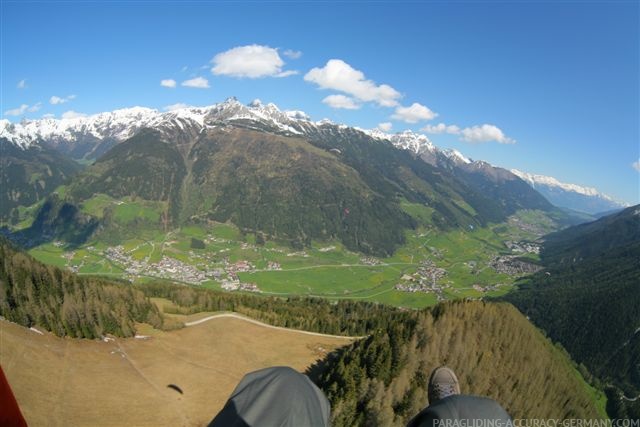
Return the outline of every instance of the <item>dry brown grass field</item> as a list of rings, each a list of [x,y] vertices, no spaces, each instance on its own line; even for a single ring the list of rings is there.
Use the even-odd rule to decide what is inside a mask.
[[[0,321],[0,361],[29,426],[191,426],[206,425],[222,406],[243,375],[253,370],[276,365],[287,365],[301,371],[331,350],[351,342],[345,339],[307,335],[295,331],[275,329],[230,317],[220,317],[186,328],[169,332],[157,331],[143,325],[138,332],[150,336],[146,339],[135,338],[118,339],[108,342],[59,338],[47,333],[41,334],[6,321]],[[169,383],[181,387],[183,395],[169,387]]]

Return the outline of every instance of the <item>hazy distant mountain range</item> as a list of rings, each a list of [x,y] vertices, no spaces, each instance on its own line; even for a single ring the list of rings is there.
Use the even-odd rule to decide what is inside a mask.
[[[629,206],[629,204],[614,199],[600,192],[594,188],[581,186],[573,184],[563,183],[552,177],[527,173],[512,168],[511,172],[519,177],[529,184],[556,206],[570,209],[590,214],[599,214],[624,208]]]

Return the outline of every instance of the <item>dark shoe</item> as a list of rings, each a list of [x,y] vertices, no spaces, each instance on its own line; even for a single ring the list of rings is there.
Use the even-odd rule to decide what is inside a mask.
[[[439,400],[452,395],[456,395],[460,394],[459,382],[454,372],[450,369],[444,366],[435,369],[431,374],[428,385],[428,394],[429,404],[432,404]]]

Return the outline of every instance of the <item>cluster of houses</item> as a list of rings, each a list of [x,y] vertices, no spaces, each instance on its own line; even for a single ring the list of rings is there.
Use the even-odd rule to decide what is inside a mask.
[[[268,261],[267,265],[266,270],[273,271],[282,270],[280,263],[273,261]]]
[[[104,256],[110,261],[124,266],[126,272],[131,278],[135,278],[143,276],[150,276],[163,278],[180,281],[191,284],[200,284],[208,279],[206,273],[191,265],[185,263],[174,258],[168,257],[163,255],[162,259],[156,263],[149,263],[146,259],[138,260],[133,259],[124,249],[122,245],[113,247],[107,248],[104,252]]]
[[[526,242],[504,241],[505,245],[514,253],[527,253],[540,254],[540,245],[535,243],[530,242]]]
[[[517,256],[509,255],[495,257],[488,263],[495,271],[512,276],[518,276],[526,274],[534,273],[540,270],[543,267],[521,260]]]
[[[365,256],[360,258],[360,263],[364,264],[365,265],[373,266],[380,265],[381,263],[378,259],[371,257]]]
[[[417,292],[434,293],[439,301],[446,299],[444,291],[451,286],[447,284],[439,284],[438,281],[444,277],[447,273],[445,269],[437,267],[431,260],[425,260],[415,273],[411,274],[406,274],[401,277],[401,281],[395,285],[394,289],[405,292]]]
[[[224,270],[229,274],[235,274],[241,272],[251,272],[255,271],[255,266],[248,261],[244,260],[240,260],[234,263],[230,263],[226,258],[224,261]]]
[[[521,230],[532,234],[536,236],[541,236],[547,233],[546,232],[545,228],[539,224],[531,223],[526,222],[515,216],[511,216],[508,220],[509,224],[515,226]]]
[[[228,291],[238,291],[257,292],[261,292],[257,285],[254,283],[246,283],[240,282],[236,275],[231,275],[226,279],[222,280],[221,285],[222,289]]]
[[[238,291],[261,292],[255,283],[241,283],[237,273],[256,271],[255,266],[247,260],[241,260],[231,263],[228,258],[223,259],[223,267],[207,267],[206,264],[202,270],[194,266],[164,255],[158,263],[150,263],[147,259],[135,260],[122,246],[108,247],[103,254],[110,261],[123,266],[130,280],[143,276],[151,276],[180,281],[198,286],[209,279],[217,280],[222,284],[222,288],[229,291]],[[268,261],[266,270],[281,270],[280,262]]]

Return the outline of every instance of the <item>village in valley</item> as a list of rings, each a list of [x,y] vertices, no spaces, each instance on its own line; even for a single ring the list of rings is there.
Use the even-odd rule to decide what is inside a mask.
[[[516,278],[538,271],[539,267],[534,261],[539,258],[540,246],[532,235],[519,224],[507,233],[499,234],[488,229],[469,232],[457,231],[442,235],[431,234],[427,228],[407,234],[407,242],[390,257],[384,258],[353,252],[336,242],[317,242],[303,248],[291,248],[287,244],[259,239],[253,234],[245,234],[230,224],[216,224],[212,227],[194,226],[162,233],[151,234],[145,239],[116,240],[97,240],[84,246],[70,248],[58,240],[37,247],[30,252],[35,256],[80,274],[95,274],[122,278],[133,283],[158,279],[224,291],[261,293],[267,295],[306,295],[333,298],[355,298],[418,307],[460,297],[477,298],[504,293],[512,286]]]

